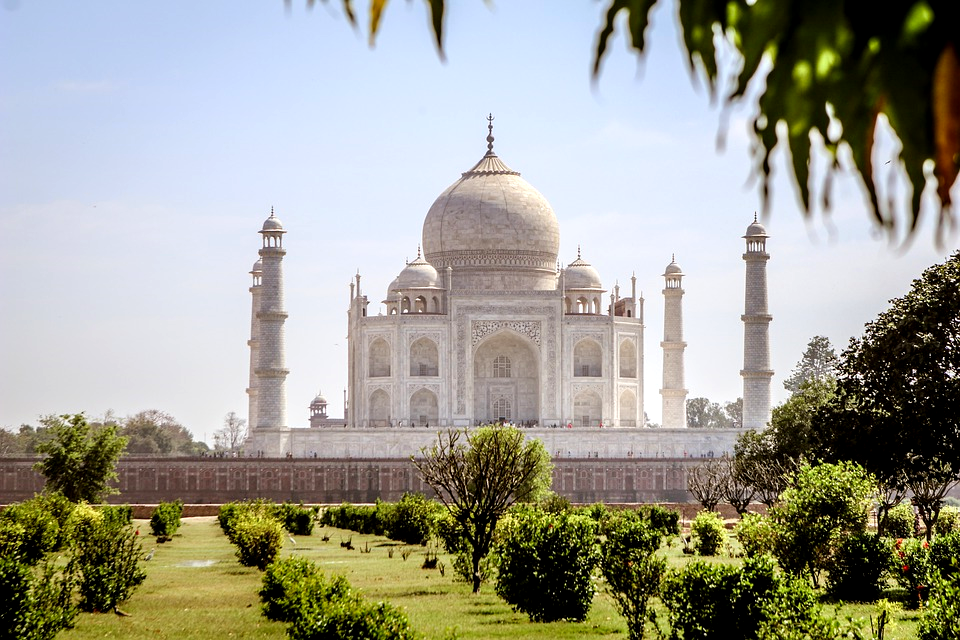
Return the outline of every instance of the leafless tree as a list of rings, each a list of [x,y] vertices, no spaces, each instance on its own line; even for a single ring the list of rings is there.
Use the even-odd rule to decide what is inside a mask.
[[[734,507],[741,519],[756,495],[756,489],[743,476],[735,459],[725,455],[721,459],[724,478],[723,495],[725,501]]]
[[[235,412],[231,411],[225,416],[223,427],[214,433],[214,439],[215,449],[219,451],[229,451],[234,452],[239,450],[242,446],[247,436],[246,420],[238,416]]]
[[[717,505],[724,497],[725,480],[723,468],[723,464],[720,459],[712,459],[699,464],[687,473],[687,487],[697,501],[707,510],[715,510]]]

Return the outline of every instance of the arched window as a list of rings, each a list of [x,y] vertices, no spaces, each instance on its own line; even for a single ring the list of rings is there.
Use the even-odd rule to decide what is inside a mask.
[[[511,404],[509,400],[505,398],[499,398],[494,401],[493,406],[496,420],[503,420],[508,422],[512,420],[511,409]]]
[[[410,364],[410,376],[436,376],[439,374],[438,369],[438,349],[436,343],[428,338],[420,338],[411,345],[409,358]]]
[[[427,310],[426,305],[427,307],[426,298],[423,296],[418,296],[415,300],[415,313],[425,313]]]
[[[493,360],[493,378],[511,378],[511,362],[508,356],[500,355]]]

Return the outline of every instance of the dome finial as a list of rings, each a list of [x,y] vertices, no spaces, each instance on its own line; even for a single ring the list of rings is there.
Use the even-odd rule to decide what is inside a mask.
[[[577,254],[577,259],[581,259],[581,247],[578,243]]]
[[[675,253],[672,253],[671,256],[671,262],[675,262]]]
[[[271,208],[271,212],[270,217],[275,217],[274,214],[274,207],[272,204]]]
[[[418,244],[417,255],[417,260],[420,260],[421,256],[421,246],[422,245]]]
[[[488,124],[488,135],[486,139],[488,148],[488,153],[493,153],[493,147],[494,137],[492,133],[493,127],[493,122],[494,118],[491,113],[487,116]]]
[[[757,216],[757,212],[755,211],[754,216],[754,218],[753,222],[756,223],[758,222]]]

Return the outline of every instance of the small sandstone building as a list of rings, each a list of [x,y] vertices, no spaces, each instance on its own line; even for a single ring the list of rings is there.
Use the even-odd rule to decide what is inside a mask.
[[[662,429],[644,429],[644,302],[631,275],[629,295],[621,295],[620,287],[605,288],[599,273],[580,253],[564,267],[559,257],[560,223],[547,199],[495,154],[492,117],[488,119],[487,153],[435,199],[422,224],[422,253],[403,267],[385,292],[367,295],[358,273],[351,283],[348,316],[348,376],[345,421],[331,420],[318,398],[311,406],[311,429],[289,428],[285,423],[283,334],[282,241],[283,228],[272,212],[261,230],[264,245],[253,271],[253,316],[251,324],[250,433],[246,452],[269,456],[286,455],[330,458],[407,457],[435,440],[438,428],[466,427],[503,420],[527,428],[529,437],[541,438],[553,456],[578,458],[708,457],[732,450],[737,430],[686,430],[681,299],[683,273],[674,260],[666,267]],[[749,334],[755,342],[759,317],[748,297]],[[753,360],[744,365],[745,380],[767,375]],[[376,308],[386,312],[371,314],[371,295]],[[757,270],[748,259],[748,277]]]

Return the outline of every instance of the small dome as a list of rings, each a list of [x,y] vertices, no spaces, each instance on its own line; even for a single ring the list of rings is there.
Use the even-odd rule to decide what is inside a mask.
[[[252,274],[262,273],[262,259],[258,259],[254,264],[251,271]]]
[[[682,269],[676,262],[673,256],[671,263],[667,265],[665,269],[664,276],[677,275],[683,275]]]
[[[271,231],[283,231],[283,227],[282,223],[279,218],[275,217],[273,210],[271,210],[271,214],[264,222],[262,227],[262,231],[266,232]]]
[[[311,403],[311,406],[318,405],[324,405],[328,404],[326,398],[322,394],[318,394]]]
[[[568,290],[575,289],[593,289],[602,290],[602,283],[598,271],[581,257],[578,249],[578,258],[569,264],[564,273],[564,288]]]
[[[437,271],[432,265],[422,258],[418,249],[418,254],[416,259],[408,264],[401,272],[395,281],[397,289],[426,288],[435,288],[439,287],[439,277]],[[394,289],[393,284],[390,289]]]
[[[753,222],[748,227],[745,234],[744,238],[755,237],[768,237],[765,227],[757,221],[756,213]]]

